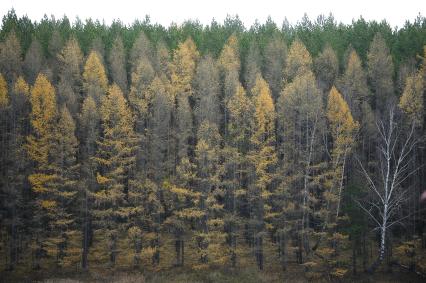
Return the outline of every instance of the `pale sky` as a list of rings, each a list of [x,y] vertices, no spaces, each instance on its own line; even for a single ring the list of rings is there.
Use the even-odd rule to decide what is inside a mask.
[[[179,24],[188,19],[197,19],[203,24],[209,24],[214,17],[221,24],[227,15],[238,15],[247,28],[257,19],[262,24],[270,16],[280,28],[285,16],[291,24],[298,23],[306,12],[311,20],[315,20],[319,14],[328,15],[331,11],[338,22],[351,23],[352,19],[357,19],[362,15],[364,19],[380,21],[384,19],[393,27],[402,27],[406,20],[413,22],[419,13],[426,17],[426,0],[390,0],[386,1],[366,0],[289,0],[255,0],[240,0],[236,1],[228,0],[211,0],[207,1],[195,0],[177,0],[173,1],[157,0],[141,0],[137,1],[125,0],[69,0],[65,1],[53,0],[0,0],[0,16],[3,17],[13,6],[18,16],[26,15],[33,20],[39,21],[44,14],[53,15],[58,19],[65,15],[72,21],[78,16],[82,20],[89,18],[103,20],[109,25],[113,19],[119,19],[126,24],[130,24],[136,19],[144,19],[146,14],[150,16],[151,22],[169,26],[171,22]]]

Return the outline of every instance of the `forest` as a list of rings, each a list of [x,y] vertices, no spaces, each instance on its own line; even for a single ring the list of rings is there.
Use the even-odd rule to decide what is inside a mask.
[[[421,15],[397,29],[387,23],[358,19],[349,24],[337,23],[332,15],[310,19],[306,16],[292,26],[286,20],[280,27],[270,19],[246,28],[237,15],[206,26],[192,20],[166,27],[151,22],[149,16],[128,26],[117,20],[109,25],[99,21],[48,17],[33,21],[10,10],[2,19],[0,35],[0,283],[45,277],[49,274],[104,273],[114,271],[157,273],[253,270],[265,276],[277,275],[277,282],[292,278],[341,282],[359,276],[399,272],[420,280],[426,277],[426,19]],[[225,282],[214,277],[208,282]]]

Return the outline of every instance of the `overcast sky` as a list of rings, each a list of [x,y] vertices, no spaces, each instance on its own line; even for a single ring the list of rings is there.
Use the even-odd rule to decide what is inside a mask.
[[[53,0],[0,0],[0,13],[3,17],[13,6],[18,16],[27,15],[33,20],[39,21],[44,14],[53,15],[57,18],[67,15],[73,21],[77,16],[82,20],[89,18],[103,20],[108,24],[114,19],[119,19],[126,24],[130,24],[136,19],[142,19],[147,15],[151,16],[151,21],[167,26],[172,22],[179,24],[188,19],[197,19],[204,24],[209,24],[213,18],[222,23],[227,14],[233,16],[237,14],[248,28],[257,18],[262,24],[269,15],[280,27],[286,16],[292,25],[300,21],[305,12],[312,20],[321,14],[328,15],[331,11],[338,22],[351,23],[352,19],[358,19],[361,15],[367,20],[375,20],[380,21],[384,19],[392,26],[402,27],[406,20],[413,22],[419,13],[426,17],[426,0],[390,0],[386,1],[366,0],[285,0],[259,0],[255,1],[249,0],[211,0],[207,1],[195,0],[141,0],[137,1],[125,0],[69,0],[65,1]]]

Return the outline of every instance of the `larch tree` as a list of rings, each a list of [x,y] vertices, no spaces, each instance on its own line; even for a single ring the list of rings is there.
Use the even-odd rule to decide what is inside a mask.
[[[29,195],[28,190],[27,181],[29,162],[24,148],[25,138],[28,132],[28,116],[30,108],[29,103],[29,87],[21,76],[18,78],[11,91],[9,96],[7,92],[7,83],[0,74],[0,117],[2,124],[8,128],[7,133],[5,128],[0,129],[2,149],[0,184],[2,188],[0,191],[3,196],[2,208],[0,212],[9,237],[9,242],[7,246],[7,258],[9,270],[14,270],[21,261],[23,251],[19,247],[19,240],[25,237],[20,236],[25,230],[26,221],[24,217],[25,209],[28,208],[25,198]],[[9,115],[9,121],[3,121],[5,113]]]
[[[333,49],[330,45],[326,45],[323,50],[314,61],[314,67],[315,73],[321,89],[325,92],[328,92],[335,83],[339,70],[339,64],[337,56]]]
[[[227,126],[229,115],[227,106],[226,106],[230,98],[232,97],[239,85],[239,75],[241,67],[238,40],[235,34],[232,34],[228,39],[221,52],[218,60],[218,64],[220,69],[222,96],[221,96],[223,112],[224,136],[226,140],[227,137]]]
[[[93,235],[92,223],[93,219],[92,211],[93,207],[93,199],[92,194],[96,191],[97,187],[96,173],[97,171],[97,163],[95,159],[100,132],[100,115],[95,101],[92,96],[87,96],[83,102],[81,112],[79,116],[79,121],[80,163],[81,188],[80,195],[81,202],[80,213],[80,221],[82,228],[82,255],[81,264],[83,269],[88,269],[88,257]]]
[[[127,81],[126,62],[126,58],[124,46],[122,41],[120,37],[117,37],[114,41],[110,52],[108,58],[110,73],[113,82],[117,84],[124,93],[126,93],[128,85]]]
[[[323,179],[323,189],[321,201],[322,206],[319,210],[318,218],[322,221],[322,227],[316,234],[318,238],[317,242],[312,249],[318,257],[312,260],[318,264],[313,272],[329,276],[340,278],[344,276],[348,270],[344,264],[340,252],[348,236],[337,229],[343,221],[341,210],[346,170],[347,160],[355,143],[355,138],[359,126],[352,116],[348,105],[336,88],[333,86],[328,96],[327,107],[327,117],[330,135],[332,140],[328,154],[330,158],[326,171],[320,178]]]
[[[147,127],[150,117],[149,109],[151,104],[152,94],[150,87],[155,76],[155,72],[149,59],[145,57],[141,57],[136,67],[131,75],[131,83],[129,97],[129,103],[135,114],[136,122],[135,128],[140,138],[140,150],[138,150],[137,159],[138,167],[142,169],[142,174],[146,175],[147,173],[148,152],[147,148],[148,144]]]
[[[424,111],[424,100],[423,96],[424,90],[424,86],[423,77],[420,72],[411,76],[407,77],[406,83],[403,94],[400,99],[399,106],[407,115],[411,121],[413,121],[416,125],[416,127],[422,128],[423,123]]]
[[[257,76],[261,71],[261,58],[259,49],[258,45],[256,41],[252,41],[249,46],[248,52],[245,59],[244,70],[243,75],[244,79],[244,83],[245,89],[247,89],[250,95],[252,95],[251,91],[254,87],[256,83]]]
[[[58,80],[59,71],[61,63],[58,56],[62,49],[64,44],[63,40],[59,31],[56,27],[52,32],[51,36],[48,42],[47,50],[48,52],[47,65],[50,70],[52,74],[51,78],[52,82],[57,82]]]
[[[143,58],[147,59],[151,61],[153,57],[153,51],[152,44],[143,31],[141,31],[139,35],[137,37],[130,51],[129,60],[130,66],[131,66],[130,70],[130,74],[132,74],[136,69],[137,68],[141,58]]]
[[[44,63],[45,59],[43,53],[42,47],[39,41],[35,38],[34,37],[29,48],[27,51],[23,64],[23,68],[25,76],[26,76],[29,83],[33,84],[37,76],[44,66],[45,62]]]
[[[270,87],[272,96],[276,102],[282,89],[284,76],[284,72],[286,64],[287,56],[287,46],[283,39],[276,35],[271,38],[265,49],[264,54],[264,71],[263,71],[265,79],[268,83]]]
[[[76,205],[79,178],[77,161],[78,143],[75,133],[76,129],[75,123],[71,115],[66,106],[63,106],[58,114],[58,119],[55,126],[55,143],[49,154],[51,155],[51,163],[53,167],[54,177],[51,182],[55,204],[52,209],[55,216],[54,220],[51,224],[54,230],[51,241],[56,244],[56,260],[60,266],[71,266],[80,261],[80,239],[77,228],[77,217],[78,211]]]
[[[347,61],[347,65],[345,67],[345,71],[343,75],[340,79],[338,85],[341,90],[343,95],[349,106],[353,116],[360,121],[363,116],[362,108],[363,110],[362,104],[365,102],[369,103],[369,89],[368,89],[366,72],[364,70],[360,59],[355,50],[351,50],[348,57]]]
[[[81,74],[83,63],[83,54],[81,50],[78,42],[75,37],[71,37],[65,44],[60,53],[57,55],[59,63],[59,80],[70,85],[75,95],[79,96],[82,89],[82,79]]]
[[[83,89],[86,96],[91,96],[98,105],[100,104],[102,98],[106,94],[108,87],[108,80],[106,74],[105,69],[100,59],[98,54],[92,50],[89,55],[86,61],[84,66],[83,77]]]
[[[55,144],[55,125],[58,115],[56,105],[56,96],[54,88],[44,75],[40,74],[37,78],[34,85],[31,90],[30,103],[31,101],[31,112],[30,116],[31,128],[31,135],[27,137],[27,143],[26,147],[29,158],[34,162],[34,170],[28,177],[33,191],[36,195],[35,204],[37,211],[34,215],[34,228],[35,235],[34,267],[39,268],[40,261],[42,256],[45,252],[49,243],[48,239],[54,232],[54,223],[58,204],[55,198],[56,190],[52,185],[56,177],[53,167],[51,153]]]
[[[292,228],[290,232],[298,246],[297,257],[299,263],[303,263],[303,254],[309,255],[310,251],[309,237],[313,234],[309,222],[312,215],[311,203],[316,202],[315,195],[313,189],[315,187],[312,176],[314,168],[320,162],[319,158],[322,152],[320,138],[321,128],[323,123],[322,114],[322,100],[321,91],[317,88],[315,79],[312,73],[309,71],[304,74],[299,75],[289,84],[283,90],[277,104],[278,122],[278,131],[280,143],[280,160],[282,180],[282,185],[286,189],[283,193],[290,196],[290,201],[282,208],[291,217],[286,220]]]
[[[295,39],[291,45],[289,50],[286,64],[285,69],[285,75],[286,81],[291,81],[297,76],[311,70],[313,64],[311,56],[303,43],[299,39]]]
[[[387,107],[388,101],[393,99],[394,93],[393,79],[394,67],[391,54],[383,36],[378,32],[374,37],[372,41],[367,55],[368,63],[368,77],[374,94],[373,105],[374,109],[381,112]]]
[[[223,166],[220,159],[220,148],[221,138],[217,124],[212,123],[205,119],[201,124],[197,132],[197,144],[195,150],[195,157],[197,169],[197,190],[200,194],[199,208],[203,213],[202,217],[198,219],[194,236],[200,263],[194,267],[198,269],[210,266],[223,266],[230,254],[226,253],[226,235],[224,232],[224,221],[223,217],[224,213],[224,191],[221,185],[221,177],[223,174]]]
[[[194,113],[196,125],[201,125],[202,121],[207,121],[218,126],[220,125],[220,103],[219,98],[220,93],[219,72],[215,61],[209,56],[201,59],[196,71],[193,84],[195,89],[194,94],[195,106]]]
[[[268,232],[272,232],[272,226],[271,222],[275,214],[271,205],[273,193],[273,189],[271,185],[274,179],[275,166],[277,162],[277,157],[275,151],[275,122],[276,116],[274,104],[269,87],[266,81],[258,74],[252,91],[254,108],[254,126],[251,141],[252,147],[249,156],[254,171],[250,177],[249,183],[248,200],[251,205],[250,210],[250,215],[253,227],[254,252],[259,269],[263,271],[264,261],[263,243]]]
[[[0,43],[0,72],[4,77],[8,83],[14,82],[18,76],[22,74],[22,66],[21,49],[21,45],[16,33],[12,30],[7,36],[4,41]]]
[[[104,246],[109,258],[109,264],[114,267],[118,253],[118,242],[120,238],[120,233],[124,232],[126,220],[129,216],[130,210],[128,203],[129,182],[136,164],[136,147],[138,139],[134,131],[134,119],[127,102],[118,86],[115,84],[110,87],[106,96],[102,97],[100,113],[102,133],[98,145],[98,150],[96,158],[99,168],[96,176],[98,187],[93,194],[95,206],[93,210],[96,228],[96,235]]]
[[[247,186],[249,171],[249,161],[247,157],[250,149],[251,138],[254,125],[254,108],[253,101],[248,98],[244,89],[240,83],[235,90],[235,94],[230,97],[226,106],[229,114],[229,121],[227,125],[228,136],[223,151],[225,172],[224,181],[224,185],[226,196],[226,207],[228,214],[225,220],[225,226],[228,236],[227,241],[230,248],[232,266],[236,267],[237,257],[237,247],[239,228],[242,225],[240,216],[247,216],[242,211],[247,202]]]

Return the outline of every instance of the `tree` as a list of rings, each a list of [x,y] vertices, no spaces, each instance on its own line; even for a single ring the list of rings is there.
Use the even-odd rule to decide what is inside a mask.
[[[291,232],[298,246],[297,254],[299,263],[303,263],[303,253],[310,254],[309,238],[311,231],[309,220],[312,213],[311,204],[316,202],[315,194],[312,189],[316,186],[313,182],[313,171],[320,161],[322,150],[319,138],[322,125],[322,102],[321,93],[316,84],[315,79],[312,73],[308,71],[304,74],[299,75],[290,83],[285,87],[278,101],[277,109],[278,117],[278,132],[280,136],[280,154],[282,154],[280,162],[281,175],[284,176],[281,186],[285,186],[286,190],[285,194],[289,194],[291,199],[284,209],[291,212],[291,218],[286,220],[292,227]]]
[[[378,230],[380,237],[380,243],[377,260],[370,266],[369,271],[374,272],[377,267],[381,264],[387,251],[388,232],[390,228],[396,224],[400,224],[403,219],[408,216],[402,216],[397,212],[406,199],[407,188],[403,186],[403,182],[411,175],[415,173],[408,164],[409,164],[414,149],[418,141],[416,139],[414,135],[415,124],[413,122],[408,133],[403,133],[402,130],[395,121],[395,110],[392,105],[388,114],[387,121],[381,120],[377,121],[377,129],[379,133],[380,142],[378,146],[379,166],[379,171],[382,178],[373,179],[363,164],[359,162],[361,169],[364,174],[368,187],[372,194],[373,199],[362,202],[357,201],[359,205],[374,223],[375,230]]]
[[[365,113],[362,112],[362,108],[363,102],[369,102],[369,91],[365,72],[362,67],[361,61],[356,52],[353,49],[349,54],[346,67],[345,72],[339,82],[339,89],[341,89],[343,95],[348,104],[353,115],[359,121],[364,117]]]
[[[175,98],[181,94],[183,94],[188,97],[192,96],[193,92],[191,85],[196,68],[196,65],[199,57],[199,53],[192,39],[188,38],[183,42],[179,44],[177,49],[174,51],[173,60],[170,65],[170,71],[171,75],[170,80]]]
[[[235,94],[230,97],[226,105],[229,116],[229,121],[227,125],[227,136],[225,142],[225,146],[223,150],[225,174],[224,179],[224,186],[226,194],[226,206],[228,213],[225,219],[225,227],[228,235],[227,240],[230,251],[231,266],[235,267],[237,260],[237,250],[238,228],[242,221],[238,216],[246,216],[246,212],[242,211],[247,201],[247,182],[249,171],[249,167],[248,152],[249,154],[252,133],[254,126],[254,108],[253,101],[248,98],[243,87],[240,83],[235,90]]]
[[[199,257],[199,264],[194,267],[198,269],[216,265],[223,266],[229,255],[225,251],[226,247],[224,228],[224,203],[223,205],[224,192],[221,186],[221,177],[223,174],[223,167],[220,163],[220,148],[221,138],[217,125],[206,120],[201,123],[197,133],[197,143],[195,151],[195,156],[197,168],[197,190],[200,194],[199,208],[203,213],[202,217],[197,222],[196,227],[197,231],[194,234],[197,250]]]
[[[83,62],[83,54],[81,50],[78,42],[75,37],[71,37],[66,43],[59,54],[57,55],[60,66],[59,67],[59,77],[60,81],[66,82],[70,85],[73,90],[74,94],[80,94],[82,86],[82,81],[81,74]]]
[[[98,54],[92,50],[89,55],[84,66],[83,79],[83,87],[84,91],[87,96],[91,96],[99,106],[102,98],[105,94],[107,90],[108,86],[108,82],[105,71],[104,67],[102,64]]]
[[[347,160],[355,143],[355,136],[359,127],[358,123],[354,121],[348,105],[334,86],[328,95],[327,108],[327,117],[330,135],[332,140],[328,154],[330,159],[325,174],[319,178],[324,178],[323,183],[323,190],[321,199],[322,205],[318,217],[322,223],[322,228],[317,232],[318,238],[317,242],[313,248],[319,259],[312,262],[318,262],[317,272],[336,277],[343,277],[347,272],[339,251],[349,236],[338,229],[344,218],[341,213],[343,191],[345,184],[345,173]]]
[[[8,83],[14,82],[18,76],[22,74],[21,50],[21,46],[19,40],[16,35],[15,31],[11,31],[7,36],[4,42],[0,43],[0,72],[4,77]]]
[[[286,80],[291,81],[297,76],[306,72],[312,69],[312,59],[308,51],[303,43],[299,39],[295,39],[291,45],[288,55],[285,70]]]
[[[239,85],[240,60],[239,53],[238,40],[234,33],[228,39],[221,52],[219,59],[218,58],[221,75],[222,94],[221,98],[223,102],[224,115],[223,119],[224,127],[224,136],[226,140],[228,132],[227,134],[228,125],[227,127],[229,113],[226,105],[235,92]]]
[[[60,111],[58,119],[55,129],[55,143],[52,149],[50,161],[53,166],[52,191],[48,192],[53,196],[52,211],[55,215],[52,225],[53,235],[51,241],[57,245],[56,256],[59,266],[69,266],[79,262],[80,250],[80,245],[79,236],[77,232],[77,209],[75,202],[77,198],[79,177],[77,160],[78,142],[75,134],[76,128],[75,123],[70,113],[64,105]]]
[[[271,89],[272,96],[275,102],[277,100],[281,91],[284,77],[284,72],[286,64],[287,58],[287,47],[283,39],[276,35],[268,42],[265,51],[264,58],[264,73],[265,79],[268,83]]]
[[[95,235],[103,245],[106,245],[110,265],[114,266],[116,261],[117,252],[117,244],[120,234],[124,229],[124,224],[130,213],[127,203],[129,188],[129,181],[136,162],[135,150],[138,139],[133,129],[134,125],[134,118],[124,97],[119,87],[115,84],[109,88],[108,95],[102,98],[100,111],[102,132],[101,138],[98,144],[98,150],[96,159],[98,163],[99,169],[96,176],[98,187],[96,191],[93,195],[95,204],[93,211],[95,219],[96,228]]]
[[[423,123],[424,111],[424,98],[423,100],[424,84],[422,75],[419,71],[417,74],[407,77],[406,83],[403,94],[400,99],[399,106],[407,115],[411,121],[415,123],[417,127],[421,128]]]
[[[374,37],[372,41],[367,55],[368,63],[368,77],[370,81],[374,95],[373,107],[381,112],[385,109],[386,102],[393,97],[394,93],[393,83],[392,78],[393,78],[394,66],[390,52],[383,37],[379,32]]]
[[[52,185],[55,178],[54,170],[50,154],[53,150],[55,139],[55,123],[57,118],[56,99],[55,91],[53,87],[44,75],[40,74],[37,78],[31,92],[30,100],[31,104],[31,111],[30,118],[32,131],[30,136],[28,136],[26,149],[29,157],[34,163],[34,171],[28,177],[33,191],[36,195],[35,203],[37,212],[34,216],[36,222],[34,229],[35,243],[37,247],[35,251],[34,266],[39,269],[39,262],[48,244],[48,237],[52,235],[54,219],[56,215],[56,208],[58,204],[54,198],[55,194],[55,189]]]
[[[5,127],[1,129],[0,136],[3,150],[1,154],[2,167],[0,180],[1,188],[0,192],[3,196],[0,212],[9,237],[9,242],[7,247],[8,263],[8,269],[13,270],[19,265],[22,251],[19,247],[19,237],[24,234],[26,222],[24,216],[28,206],[25,199],[28,195],[28,187],[26,182],[29,164],[25,152],[24,143],[28,130],[29,98],[29,87],[21,76],[18,78],[11,91],[9,96],[7,92],[7,86],[4,79],[0,74],[0,116]],[[5,120],[6,113],[10,119]]]
[[[194,113],[196,124],[199,125],[204,121],[214,124],[219,125],[220,121],[220,112],[219,95],[220,91],[219,78],[219,72],[215,62],[209,55],[201,60],[197,67],[193,83],[195,91],[194,95],[195,105]]]
[[[25,56],[24,63],[23,61],[23,66],[24,72],[30,84],[34,83],[35,80],[38,74],[42,69],[44,66],[44,61],[45,59],[43,53],[42,47],[38,40],[34,38]]]
[[[252,91],[255,111],[254,116],[254,126],[251,138],[252,147],[250,153],[250,158],[254,168],[254,176],[252,180],[253,184],[249,185],[249,194],[248,199],[251,204],[251,210],[250,212],[254,226],[254,246],[256,259],[259,269],[263,270],[264,255],[263,252],[263,243],[265,236],[265,231],[272,231],[271,219],[274,215],[271,204],[271,198],[273,194],[273,189],[271,185],[274,178],[274,172],[277,159],[275,152],[275,121],[276,117],[275,108],[269,87],[266,81],[258,74]]]
[[[130,52],[129,61],[131,65],[130,72],[131,73],[133,73],[137,67],[141,59],[144,58],[151,61],[153,56],[153,52],[152,48],[151,43],[142,30],[137,37],[134,43]]]
[[[126,63],[125,52],[124,48],[123,43],[120,37],[117,37],[114,41],[109,55],[108,60],[112,81],[116,83],[120,87],[123,92],[127,92],[127,80]]]
[[[96,192],[97,186],[96,176],[97,168],[97,163],[95,159],[96,155],[100,131],[100,116],[95,102],[92,96],[87,96],[84,100],[79,118],[80,126],[79,130],[80,152],[80,171],[82,191],[79,196],[82,204],[80,213],[81,217],[82,233],[82,260],[81,262],[83,270],[88,268],[88,256],[93,236],[92,221],[93,217],[92,213],[93,205],[93,199],[92,194]]]
[[[257,74],[260,73],[261,69],[261,59],[259,49],[257,45],[256,41],[252,41],[250,44],[248,52],[245,59],[244,71],[243,75],[244,79],[244,85],[245,87],[249,92],[251,95],[251,91],[255,85],[257,77]]]
[[[338,75],[339,68],[339,64],[338,59],[336,54],[330,45],[326,45],[323,50],[314,61],[314,65],[315,73],[319,82],[321,89],[325,92],[329,91],[334,84],[336,79]]]

